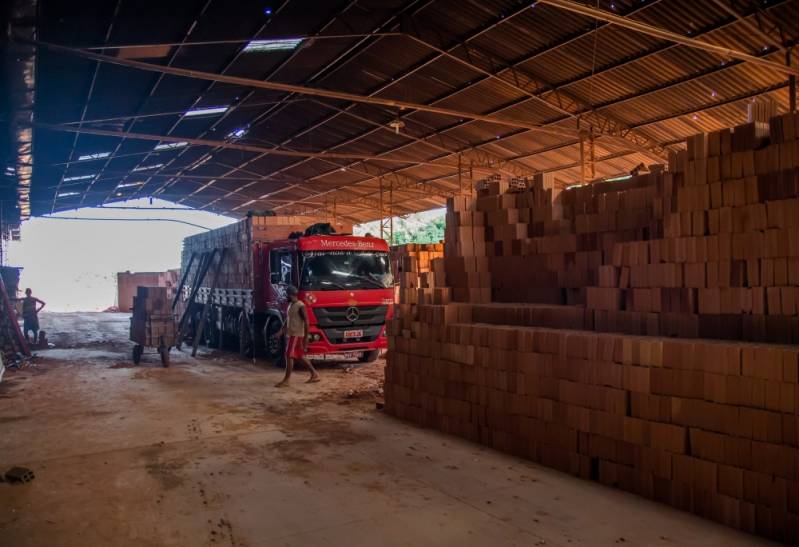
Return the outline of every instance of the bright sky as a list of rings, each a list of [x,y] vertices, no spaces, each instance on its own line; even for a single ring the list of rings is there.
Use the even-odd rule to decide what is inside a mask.
[[[30,287],[35,295],[46,302],[48,311],[92,311],[105,309],[116,304],[116,273],[122,271],[161,271],[179,267],[183,238],[204,231],[200,228],[174,222],[152,221],[109,221],[73,220],[37,217],[23,223],[21,229],[22,241],[8,243],[6,265],[23,267],[19,289]],[[131,219],[153,218],[181,220],[214,229],[230,223],[235,219],[207,212],[188,209],[178,211],[156,209],[166,207],[179,207],[169,201],[153,200],[152,206],[147,198],[112,204],[116,207],[143,207],[151,210],[80,209],[56,214],[55,217],[65,217]]]

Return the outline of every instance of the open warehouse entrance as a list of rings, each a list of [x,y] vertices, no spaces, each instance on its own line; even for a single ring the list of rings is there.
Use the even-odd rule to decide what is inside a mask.
[[[396,545],[739,544],[796,543],[799,535],[799,136],[794,49],[799,32],[799,0],[562,0],[356,0],[249,2],[198,0],[182,2],[11,0],[1,7],[4,27],[0,210],[2,240],[0,430],[0,537],[14,545]],[[42,270],[65,271],[83,260],[117,283],[116,310],[100,311],[80,291],[104,291],[100,280],[26,287]],[[115,236],[113,213],[148,215],[127,233],[140,241],[131,247]],[[444,209],[444,217],[407,237],[408,215]],[[25,233],[39,222],[64,225],[45,243]],[[49,292],[67,293],[77,304],[59,313]],[[173,247],[170,261],[137,264]],[[67,226],[94,226],[71,238]],[[180,216],[189,226],[153,217]]]

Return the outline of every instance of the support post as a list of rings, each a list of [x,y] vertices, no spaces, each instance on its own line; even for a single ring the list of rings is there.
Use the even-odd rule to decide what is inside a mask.
[[[792,74],[789,77],[789,110],[792,114],[796,112],[797,100],[797,88],[796,75]],[[786,53],[786,64],[791,67],[791,50],[789,49]]]
[[[583,131],[580,131],[579,147],[580,169],[580,184],[585,184],[586,180],[585,150],[585,136]]]

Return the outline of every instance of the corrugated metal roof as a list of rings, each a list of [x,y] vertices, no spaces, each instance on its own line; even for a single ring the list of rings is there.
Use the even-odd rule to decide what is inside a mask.
[[[693,133],[738,124],[746,120],[746,101],[763,92],[787,109],[786,75],[749,63],[742,63],[544,5],[507,0],[416,0],[345,4],[297,0],[269,18],[245,2],[234,9],[221,0],[211,0],[207,11],[183,6],[173,19],[151,18],[145,26],[135,12],[124,8],[114,21],[101,0],[80,3],[67,12],[53,0],[40,0],[39,38],[72,46],[102,45],[111,22],[110,44],[222,40],[227,43],[168,48],[171,54],[153,62],[449,108],[465,113],[459,116],[305,96],[144,72],[123,67],[102,65],[89,98],[94,63],[40,49],[36,120],[48,123],[78,122],[85,107],[84,126],[233,142],[313,152],[324,151],[395,158],[401,163],[287,156],[196,146],[154,152],[152,141],[60,133],[36,128],[31,208],[34,214],[117,199],[116,184],[136,178],[146,182],[133,196],[161,192],[162,197],[237,214],[248,208],[306,212],[313,203],[340,201],[342,210],[354,220],[372,220],[378,212],[362,198],[379,192],[378,175],[397,178],[398,209],[409,211],[441,203],[445,192],[458,191],[457,160],[481,168],[471,174],[482,177],[501,163],[506,172],[553,170],[564,185],[580,179],[578,128],[596,131],[597,176],[616,175],[652,158],[631,142],[602,136],[602,129],[629,130],[655,148],[674,145]],[[784,56],[776,49],[765,51],[762,37],[712,3],[689,0],[615,0],[614,12],[672,31],[781,62]],[[778,23],[790,44],[799,39],[799,0],[771,0],[750,5],[762,19]],[[304,41],[302,48],[264,54],[238,54],[248,38],[311,36],[317,34],[337,37]],[[179,113],[195,104],[234,106],[220,117],[185,119]],[[58,180],[100,171],[98,182],[77,180],[70,189],[83,193],[76,198],[56,198]],[[115,151],[109,161],[75,162],[77,156],[101,149]],[[506,124],[473,121],[467,114],[493,115]],[[151,178],[141,167],[164,162]],[[123,117],[148,113],[134,123]],[[209,153],[210,160],[196,166]]]

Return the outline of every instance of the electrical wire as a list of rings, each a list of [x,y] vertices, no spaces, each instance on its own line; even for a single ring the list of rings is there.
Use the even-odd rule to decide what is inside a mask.
[[[183,224],[209,231],[211,231],[211,228],[190,222],[176,219],[158,218],[140,218],[132,219],[101,217],[88,217],[48,216],[44,215],[35,218],[45,219],[66,220],[108,221],[141,222],[171,222]]]

